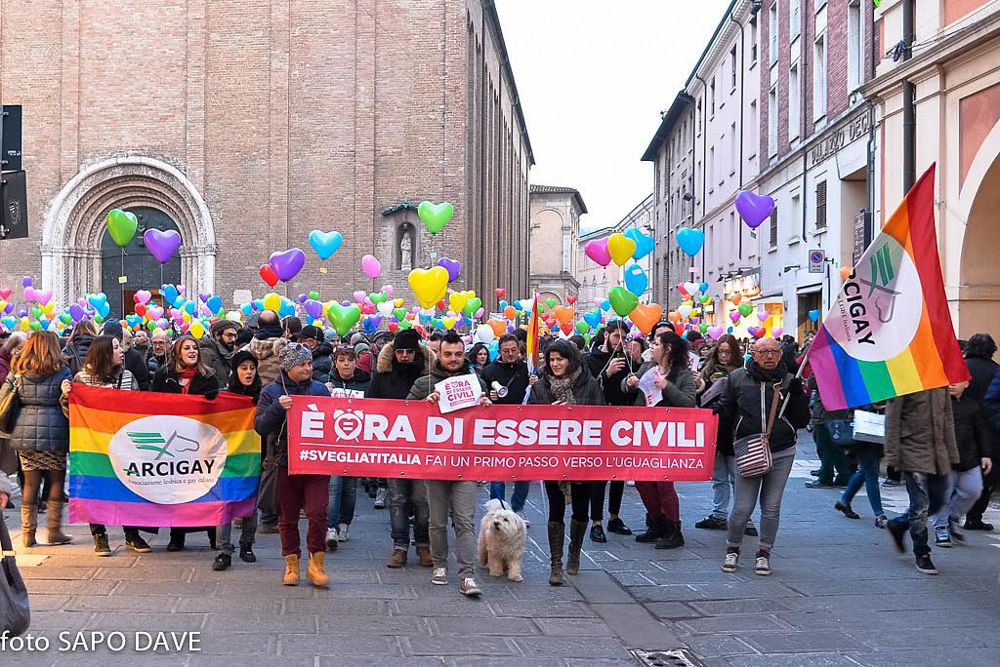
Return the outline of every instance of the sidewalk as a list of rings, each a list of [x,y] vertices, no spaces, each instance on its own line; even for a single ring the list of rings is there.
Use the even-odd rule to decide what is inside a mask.
[[[875,528],[863,494],[853,504],[864,520],[850,521],[832,509],[837,492],[802,487],[815,461],[800,459],[789,482],[770,577],[756,577],[743,559],[739,573],[727,575],[719,570],[725,534],[692,528],[710,509],[710,484],[679,484],[686,547],[666,552],[611,533],[605,546],[586,541],[583,571],[561,588],[549,587],[543,491],[533,483],[527,513],[532,522],[522,584],[476,572],[484,597],[469,601],[458,594],[454,566],[448,587],[429,584],[430,570],[416,567],[414,554],[405,570],[385,568],[390,546],[387,511],[376,511],[362,493],[350,540],[327,559],[333,582],[330,591],[280,586],[283,567],[276,535],[258,535],[258,563],[215,573],[204,535],[189,535],[187,552],[165,553],[166,531],[153,540],[154,552],[140,556],[123,551],[120,530],[109,529],[115,554],[110,558],[93,557],[87,527],[74,525],[75,545],[27,549],[17,556],[31,593],[33,620],[30,634],[50,639],[47,653],[16,652],[14,665],[114,665],[118,664],[203,665],[266,664],[278,657],[281,665],[530,665],[640,664],[631,650],[689,650],[692,665],[995,665],[1000,647],[1000,592],[997,576],[1000,559],[1000,534],[969,533],[968,545],[932,552],[941,574],[931,578],[914,570],[912,555],[896,555],[885,532]],[[59,632],[127,633],[200,631],[201,652],[137,653],[133,651],[59,652]],[[644,511],[635,491],[628,487],[622,516],[634,531],[642,526]],[[891,488],[884,502],[889,513],[905,508],[905,492]],[[995,505],[986,519],[1000,524],[1000,512]],[[756,538],[748,538],[743,550],[752,554]],[[802,444],[800,456],[810,456],[809,442]],[[12,529],[17,525],[16,510],[8,513]]]

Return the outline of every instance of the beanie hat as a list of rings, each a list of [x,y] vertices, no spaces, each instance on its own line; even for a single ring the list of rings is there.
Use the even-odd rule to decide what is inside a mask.
[[[313,357],[311,351],[306,347],[297,343],[289,343],[278,353],[278,358],[281,369],[287,371],[296,366],[307,362],[311,362]]]
[[[123,328],[119,320],[111,319],[104,322],[102,330],[102,335],[114,337],[121,340],[123,336]]]
[[[368,343],[364,342],[358,342],[353,346],[356,355],[360,356],[362,353],[367,352],[372,348]]]
[[[412,329],[403,329],[398,331],[394,339],[394,350],[418,350],[420,346],[420,337],[418,333]]]
[[[306,339],[312,339],[320,342],[324,342],[324,333],[319,327],[311,325],[303,327],[299,335],[299,340]]]
[[[225,319],[221,319],[211,324],[210,329],[210,334],[214,337],[218,337],[223,332],[228,329],[239,329],[239,325],[234,321]]]
[[[230,366],[232,370],[236,370],[242,362],[249,360],[253,362],[255,366],[259,366],[259,362],[255,356],[248,350],[240,350],[235,353],[230,361]]]

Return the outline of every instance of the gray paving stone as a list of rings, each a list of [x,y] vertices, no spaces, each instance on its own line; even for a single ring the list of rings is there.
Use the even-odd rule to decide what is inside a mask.
[[[142,597],[158,596],[177,597],[193,597],[205,595],[209,596],[214,594],[217,584],[206,582],[188,582],[164,581],[155,578],[147,580],[131,581],[121,581],[115,591],[116,595]]]
[[[277,654],[277,643],[272,634],[259,632],[247,633],[236,633],[220,631],[202,632],[200,645],[201,651],[199,655],[204,656],[215,656],[219,655],[228,656],[240,655],[253,656],[273,656]],[[196,654],[192,654],[193,661]]]
[[[687,604],[697,612],[704,615],[711,615],[756,614],[786,611],[791,609],[787,598],[751,598],[720,601],[692,601]]]
[[[39,594],[68,594],[72,595],[105,596],[111,594],[119,584],[117,581],[107,580],[84,580],[80,581],[64,580],[33,579],[25,582],[30,595]]]
[[[315,614],[327,616],[356,616],[370,618],[374,620],[380,617],[388,616],[390,612],[390,603],[384,600],[368,599],[347,599],[323,597],[324,598],[292,598],[284,601],[284,611],[291,613]]]
[[[735,667],[800,667],[804,665],[823,667],[838,667],[853,666],[858,664],[853,657],[833,650],[832,652],[816,652],[800,653],[792,655],[753,655],[731,656],[726,658],[726,664]]]
[[[534,622],[544,635],[553,636],[614,636],[614,633],[603,620],[588,618],[535,618]]]
[[[403,654],[398,639],[394,637],[349,637],[330,635],[289,634],[279,634],[277,638],[279,647],[278,652],[284,663],[284,656],[328,656],[337,658],[346,662],[346,657],[363,656],[367,659],[377,660],[389,657],[402,657]]]
[[[756,654],[756,650],[736,637],[725,635],[717,636],[684,638],[684,643],[695,655],[701,658],[714,658],[735,655],[740,656],[750,654]]]
[[[320,633],[357,636],[430,635],[434,620],[416,616],[387,616],[376,618],[353,615],[328,616],[321,613],[318,617],[318,629]],[[463,621],[468,619],[451,619]]]
[[[494,635],[504,637],[535,635],[539,634],[539,629],[533,621],[527,618],[511,617],[501,619],[493,618],[432,617],[427,619],[433,635],[437,636],[460,635]]]
[[[678,625],[693,634],[741,634],[751,632],[759,632],[790,631],[798,628],[780,621],[771,615],[726,615],[695,619],[686,619],[678,621]]]
[[[99,569],[95,567],[69,567],[47,566],[45,567],[27,567],[19,568],[24,579],[74,580],[75,581],[92,579]]]
[[[112,628],[119,631],[168,632],[192,632],[204,630],[206,614],[200,613],[164,613],[157,611],[115,611],[113,612],[101,612],[94,614],[85,627],[89,630]]]
[[[456,589],[453,598],[438,600],[428,599],[404,600],[388,602],[394,614],[407,615],[432,616],[462,616],[491,617],[495,616],[493,609],[483,600],[470,600],[460,596]]]
[[[892,667],[900,665],[925,665],[967,667],[994,667],[997,663],[997,653],[995,648],[987,649],[948,647],[924,647],[920,649],[902,650],[880,653],[853,653],[849,656],[859,664],[868,667]]]
[[[30,607],[33,612],[40,611],[52,611],[64,608],[73,600],[73,596],[53,594],[46,595],[40,594],[32,594],[30,597]]]
[[[582,602],[568,601],[491,601],[490,606],[494,609],[497,616],[522,616],[535,618],[539,617],[552,618],[569,618],[596,617],[595,613],[590,606]]]
[[[843,632],[826,630],[816,630],[808,632],[763,633],[751,633],[742,638],[761,653],[769,654],[774,653],[818,653],[833,651],[864,650],[855,639]]]
[[[517,637],[512,640],[525,656],[529,658],[543,657],[547,656],[555,658],[571,659],[582,658],[604,658],[627,659],[631,656],[624,646],[615,638],[569,637]]]
[[[671,602],[655,602],[642,605],[654,616],[661,619],[675,619],[699,616],[700,614],[692,608],[693,603]]]
[[[205,633],[214,632],[233,632],[238,633],[251,632],[265,628],[271,633],[296,633],[311,634],[317,632],[317,616],[312,614],[294,614],[286,613],[276,616],[261,612],[250,613],[233,610],[232,612],[208,614],[204,629]]]
[[[292,600],[285,601],[280,598],[272,598],[261,596],[248,596],[202,597],[185,597],[176,601],[175,612],[236,613],[241,613],[248,609],[266,614],[280,614]],[[148,604],[148,598],[134,598],[138,602]]]
[[[405,638],[404,649],[407,655],[424,656],[514,656],[518,655],[511,642],[502,637],[484,636],[477,636],[473,641],[458,635],[452,636],[418,637]]]
[[[678,642],[672,624],[662,622],[651,614],[646,608],[633,602],[626,604],[594,604],[593,609],[624,644],[633,647],[658,647],[664,644],[674,645]]]

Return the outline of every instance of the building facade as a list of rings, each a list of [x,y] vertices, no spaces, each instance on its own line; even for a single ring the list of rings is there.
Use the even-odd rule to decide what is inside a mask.
[[[953,320],[960,338],[982,331],[1000,336],[1000,265],[993,254],[1000,231],[1000,68],[1000,6],[987,0],[915,0],[912,5],[914,39],[907,54],[904,29],[905,3],[900,0],[883,0],[877,12],[882,58],[878,65],[876,78],[865,88],[879,109],[880,174],[877,185],[881,221],[891,214],[905,193],[904,157],[907,151],[906,115],[907,100],[904,81],[915,85],[912,108],[915,124],[913,152],[916,178],[935,162],[938,241],[946,292]]]
[[[655,233],[654,216],[654,195],[650,194],[646,197],[616,224],[589,232],[581,236],[578,243],[578,253],[581,258],[577,274],[579,304],[581,309],[587,309],[607,299],[609,289],[616,286],[624,286],[624,275],[625,269],[635,263],[643,270],[648,279],[647,289],[640,297],[640,303],[649,303],[654,301],[654,296],[657,292],[656,277],[653,272],[655,259],[652,253],[637,260],[631,260],[624,266],[620,267],[612,261],[606,266],[602,266],[585,256],[585,245],[592,240],[606,238],[615,233],[623,233],[630,228],[636,228],[645,235],[651,236]]]
[[[486,292],[503,285],[513,293],[527,293],[530,254],[528,176],[533,157],[497,15],[491,0],[375,0],[281,3],[192,0],[179,5],[130,1],[98,5],[41,0],[9,0],[0,4],[0,100],[23,106],[23,141],[31,236],[25,240],[0,243],[0,284],[11,285],[27,274],[53,290],[58,304],[99,289],[118,299],[121,256],[106,241],[105,216],[112,207],[137,211],[141,225],[178,229],[183,240],[178,261],[166,274],[197,292],[217,292],[227,301],[240,290],[267,291],[256,272],[274,250],[303,247],[311,229],[339,230],[345,243],[331,259],[321,263],[310,250],[304,271],[286,286],[290,295],[316,288],[326,298],[340,298],[372,285],[359,270],[361,256],[373,253],[383,264],[381,280],[405,295],[408,271],[449,255],[465,266],[456,286]],[[414,204],[424,199],[453,202],[457,213],[444,231],[432,237],[418,221]],[[125,259],[126,290],[151,288],[146,250],[137,241]]]
[[[530,292],[540,296],[541,302],[553,297],[561,304],[566,304],[566,296],[577,295],[579,284],[576,277],[579,263],[579,233],[581,216],[588,212],[582,197],[576,189],[567,187],[537,185],[531,184],[530,189],[530,211],[531,217],[530,238],[533,251],[530,260]]]

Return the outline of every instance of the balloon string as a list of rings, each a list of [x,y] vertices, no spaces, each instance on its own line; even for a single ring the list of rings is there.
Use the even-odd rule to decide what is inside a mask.
[[[119,279],[121,292],[121,317],[125,318],[125,310],[126,306],[125,301],[125,282]],[[125,277],[125,251],[123,246],[121,249],[121,271],[120,276]]]

